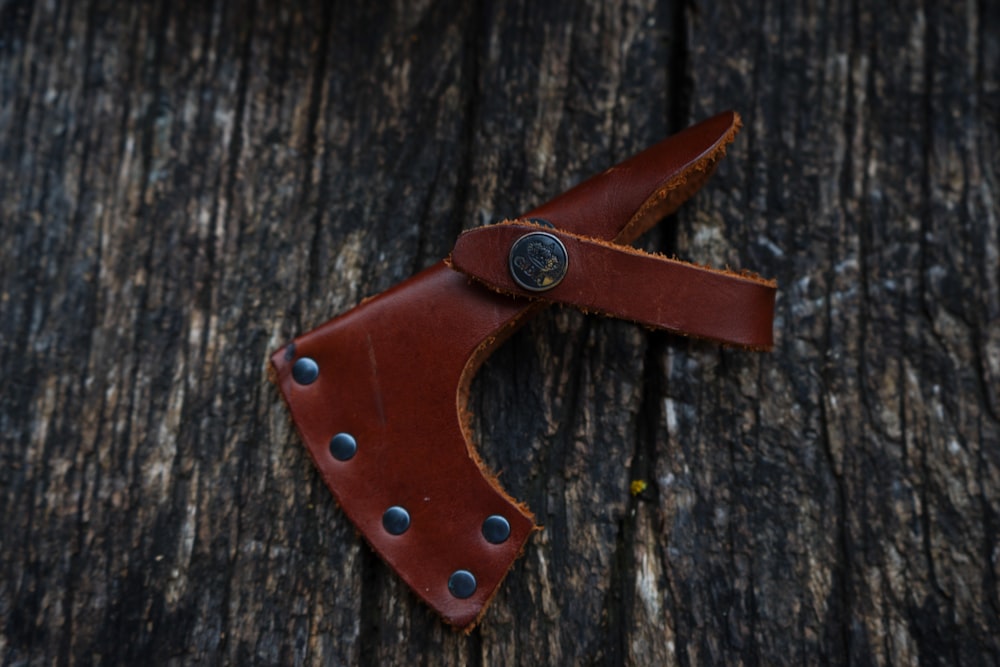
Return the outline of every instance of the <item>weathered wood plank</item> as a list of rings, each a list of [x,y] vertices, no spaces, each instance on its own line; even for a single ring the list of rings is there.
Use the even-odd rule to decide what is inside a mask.
[[[1000,98],[1000,11],[988,3],[655,3],[650,0],[572,3],[206,3],[8,2],[0,5],[0,358],[6,385],[0,395],[0,655],[4,665],[44,662],[294,664],[791,664],[820,662],[988,664],[1000,660],[1000,227],[997,201]],[[475,381],[472,401],[482,456],[545,526],[515,567],[481,626],[469,638],[447,630],[360,541],[312,469],[265,369],[266,354],[294,336],[441,258],[460,230],[525,210],[691,121],[730,106],[743,112],[746,128],[706,191],[643,242],[647,247],[718,265],[749,267],[780,281],[778,346],[771,356],[729,351],[559,309],[543,314],[496,353]],[[638,497],[628,493],[633,478],[650,483]]]
[[[695,398],[680,401],[676,446],[685,458],[701,460],[704,473],[682,474],[681,457],[666,457],[668,475],[693,492],[693,512],[706,501],[716,516],[712,561],[723,575],[710,585],[704,563],[669,560],[686,593],[677,622],[693,655],[730,662],[748,654],[763,662],[810,662],[819,654],[839,662],[989,664],[998,657],[996,484],[1000,440],[995,403],[995,329],[998,321],[996,163],[989,150],[997,145],[997,60],[983,57],[997,50],[997,11],[970,3],[905,3],[901,6],[773,3],[751,12],[704,6],[691,43],[696,112],[742,101],[748,126],[716,188],[698,201],[695,216],[682,218],[681,240],[701,251],[704,237],[717,241],[706,261],[748,257],[783,284],[777,353],[758,360],[732,355],[705,359],[708,372],[692,373],[690,358],[672,357],[670,381]],[[671,531],[671,540],[697,548],[707,525],[697,519]],[[717,402],[739,416],[737,425],[697,403],[715,384]],[[721,613],[731,625],[728,641],[716,632]],[[723,448],[717,437],[728,424],[731,435]]]

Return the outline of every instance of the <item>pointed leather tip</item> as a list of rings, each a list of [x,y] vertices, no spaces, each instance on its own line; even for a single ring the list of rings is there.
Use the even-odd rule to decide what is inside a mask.
[[[617,165],[589,179],[524,216],[544,219],[563,230],[603,239],[630,242],[663,217],[670,214],[701,187],[741,127],[740,116],[734,111],[726,111],[690,127],[660,142]]]

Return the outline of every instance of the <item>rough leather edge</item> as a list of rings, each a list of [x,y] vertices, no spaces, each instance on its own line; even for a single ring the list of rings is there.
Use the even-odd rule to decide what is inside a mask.
[[[663,218],[672,213],[695,192],[699,190],[711,175],[742,127],[741,117],[734,111],[732,125],[713,147],[691,165],[663,183],[645,202],[612,241],[620,245],[629,245]]]
[[[532,531],[522,543],[519,550],[489,596],[483,603],[475,619],[469,624],[461,628],[450,623],[451,627],[462,630],[465,635],[470,634],[486,613],[508,574],[514,566],[521,558],[532,534],[544,529],[535,522],[535,516],[526,504],[511,496],[501,484],[498,477],[479,455],[478,446],[473,439],[471,426],[472,414],[468,407],[471,390],[471,384],[476,374],[489,355],[519,329],[525,320],[530,318],[548,305],[543,302],[526,303],[527,307],[504,327],[483,341],[468,359],[460,377],[456,397],[456,405],[461,429],[468,453],[484,477],[494,489],[513,505],[532,523]]]
[[[624,245],[608,241],[595,237],[578,234],[561,230],[555,230],[553,232],[569,237],[624,253],[690,267],[719,274],[723,274],[736,279],[743,280],[771,288],[777,288],[777,281],[765,278],[750,270],[733,270],[729,267],[718,269],[709,265],[695,262],[691,262],[674,257],[669,257],[661,253],[646,251],[630,245]],[[504,225],[522,227],[527,231],[531,228],[545,228],[529,221],[515,219],[501,221],[497,226]],[[512,292],[506,295],[524,298],[535,298],[530,295]],[[445,261],[451,269],[463,272],[455,267],[450,255]]]

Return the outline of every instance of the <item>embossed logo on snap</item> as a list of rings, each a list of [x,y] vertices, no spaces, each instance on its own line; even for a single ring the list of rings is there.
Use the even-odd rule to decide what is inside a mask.
[[[512,245],[509,256],[509,267],[512,277],[519,286],[530,291],[545,291],[553,288],[565,277],[568,266],[568,256],[564,244],[555,236],[545,232],[531,232],[521,237]]]

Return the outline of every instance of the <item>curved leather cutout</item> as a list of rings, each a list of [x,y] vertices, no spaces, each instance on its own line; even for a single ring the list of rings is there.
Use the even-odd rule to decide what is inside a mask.
[[[409,586],[449,623],[469,631],[475,625],[532,532],[537,529],[531,512],[508,495],[481,462],[470,441],[466,408],[471,379],[486,356],[543,305],[497,294],[439,263],[302,336],[271,356],[271,371],[316,467],[342,509],[369,543]],[[560,229],[615,242],[628,242],[670,213],[702,185],[740,126],[737,114],[727,112],[687,129],[526,213],[524,217],[544,218]],[[497,545],[484,539],[481,522],[494,513],[507,518],[511,528],[509,539]],[[404,506],[411,518],[409,529],[398,536],[384,530],[381,517],[389,506]],[[461,568],[474,574],[478,586],[468,598],[459,599],[447,588],[450,575]],[[330,438],[345,431],[357,440],[357,453],[347,461],[336,460],[329,451]],[[306,356],[318,363],[319,377],[310,384],[297,384],[292,373],[295,362]]]

